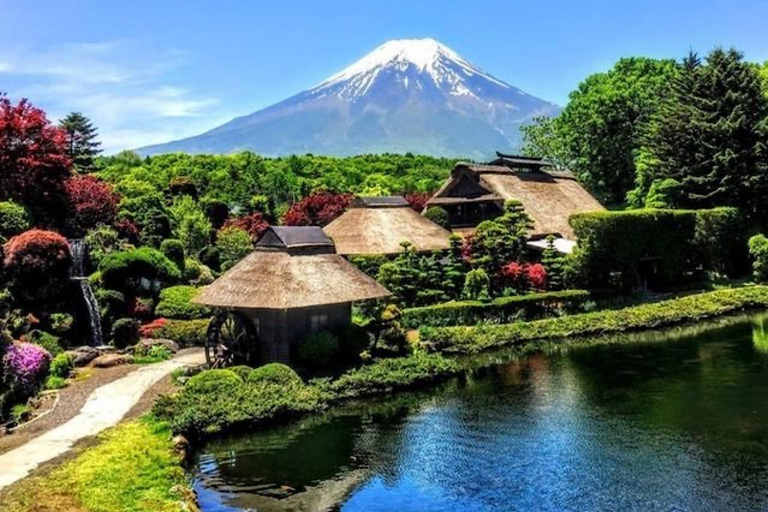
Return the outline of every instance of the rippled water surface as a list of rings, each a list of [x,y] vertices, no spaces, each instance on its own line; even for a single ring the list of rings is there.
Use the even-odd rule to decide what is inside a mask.
[[[537,354],[485,371],[427,393],[411,394],[380,402],[342,408],[283,427],[209,443],[198,456],[196,484],[203,512],[242,510],[277,511],[341,510],[347,512],[406,511],[768,511],[768,322],[755,318],[733,324],[685,333],[677,332],[652,342],[594,346],[551,355]]]

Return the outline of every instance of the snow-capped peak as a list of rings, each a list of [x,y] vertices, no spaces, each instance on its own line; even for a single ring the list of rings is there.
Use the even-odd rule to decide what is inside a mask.
[[[426,73],[438,87],[448,84],[452,89],[452,94],[466,94],[470,91],[460,83],[467,77],[476,75],[491,81],[495,84],[505,88],[509,86],[468,62],[450,48],[431,38],[422,39],[400,39],[387,41],[359,60],[316,86],[312,91],[318,91],[341,83],[348,82],[342,91],[337,91],[340,96],[362,95],[366,92],[381,71],[388,68],[403,71],[412,66],[420,73]],[[407,89],[409,83],[406,76],[401,81]]]

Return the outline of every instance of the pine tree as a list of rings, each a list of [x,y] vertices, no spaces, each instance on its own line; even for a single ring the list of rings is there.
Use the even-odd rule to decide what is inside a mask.
[[[564,268],[565,264],[563,255],[557,251],[554,244],[555,238],[553,235],[547,236],[547,245],[543,252],[541,261],[546,270],[549,288],[551,290],[562,290],[564,281]]]
[[[94,159],[100,152],[100,142],[96,141],[97,131],[89,119],[79,112],[72,112],[60,121],[60,126],[67,132],[67,145],[69,155],[76,169],[82,172],[88,172],[93,169]]]

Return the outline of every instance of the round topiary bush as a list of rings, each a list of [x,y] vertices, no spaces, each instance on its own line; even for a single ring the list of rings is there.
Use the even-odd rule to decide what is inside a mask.
[[[59,234],[51,231],[33,229],[11,238],[4,246],[4,263],[5,269],[10,279],[10,287],[17,299],[28,302],[34,302],[36,306],[40,306],[40,301],[47,301],[56,296],[61,292],[68,281],[71,259],[70,246],[66,239]]]
[[[253,370],[254,369],[246,365],[237,365],[239,366],[234,366],[227,369],[239,376],[243,381],[247,380]]]
[[[120,348],[124,348],[138,343],[140,339],[139,324],[134,318],[122,318],[115,321],[112,327],[111,334],[112,341],[115,347]]]
[[[339,341],[333,334],[327,331],[321,331],[309,335],[298,345],[298,355],[301,362],[307,365],[315,368],[329,364],[339,352]]]
[[[184,391],[190,393],[211,393],[219,391],[227,391],[242,384],[243,380],[234,372],[228,369],[215,369],[204,371],[190,378],[185,385]]]
[[[205,306],[198,304],[192,302],[199,292],[198,288],[191,286],[182,285],[168,288],[161,291],[160,296],[160,301],[156,307],[156,315],[167,318],[188,320],[193,319],[203,318],[211,316],[211,309]]]
[[[177,266],[160,251],[147,247],[142,247],[134,250],[112,252],[100,261],[99,269],[103,283],[107,288],[121,290],[125,289],[129,280],[146,279],[152,281],[156,280],[168,284],[176,282],[181,278],[181,273]]]
[[[299,384],[303,384],[301,377],[291,368],[285,364],[277,363],[269,363],[251,371],[247,379],[248,383],[261,382],[270,382],[283,385]]]
[[[183,273],[185,269],[185,259],[186,257],[183,244],[180,240],[174,239],[165,239],[160,246],[160,251],[171,261],[176,265],[179,270]]]

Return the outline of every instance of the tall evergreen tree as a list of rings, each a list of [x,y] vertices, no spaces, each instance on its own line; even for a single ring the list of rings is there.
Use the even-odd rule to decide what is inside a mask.
[[[93,169],[93,163],[94,159],[100,152],[100,142],[96,141],[97,131],[90,120],[82,114],[78,112],[72,112],[60,121],[60,125],[67,133],[67,145],[69,155],[76,169],[82,172],[87,172]]]
[[[763,92],[760,78],[754,66],[746,62],[738,51],[717,49],[710,53],[704,66],[694,54],[685,59],[680,73],[673,83],[673,92],[656,117],[647,145],[655,160],[655,168],[651,170],[656,181],[671,178],[680,184],[679,207],[704,208],[725,205],[736,206],[752,217],[761,220],[768,220],[768,205],[765,200],[768,188],[768,100]]]

